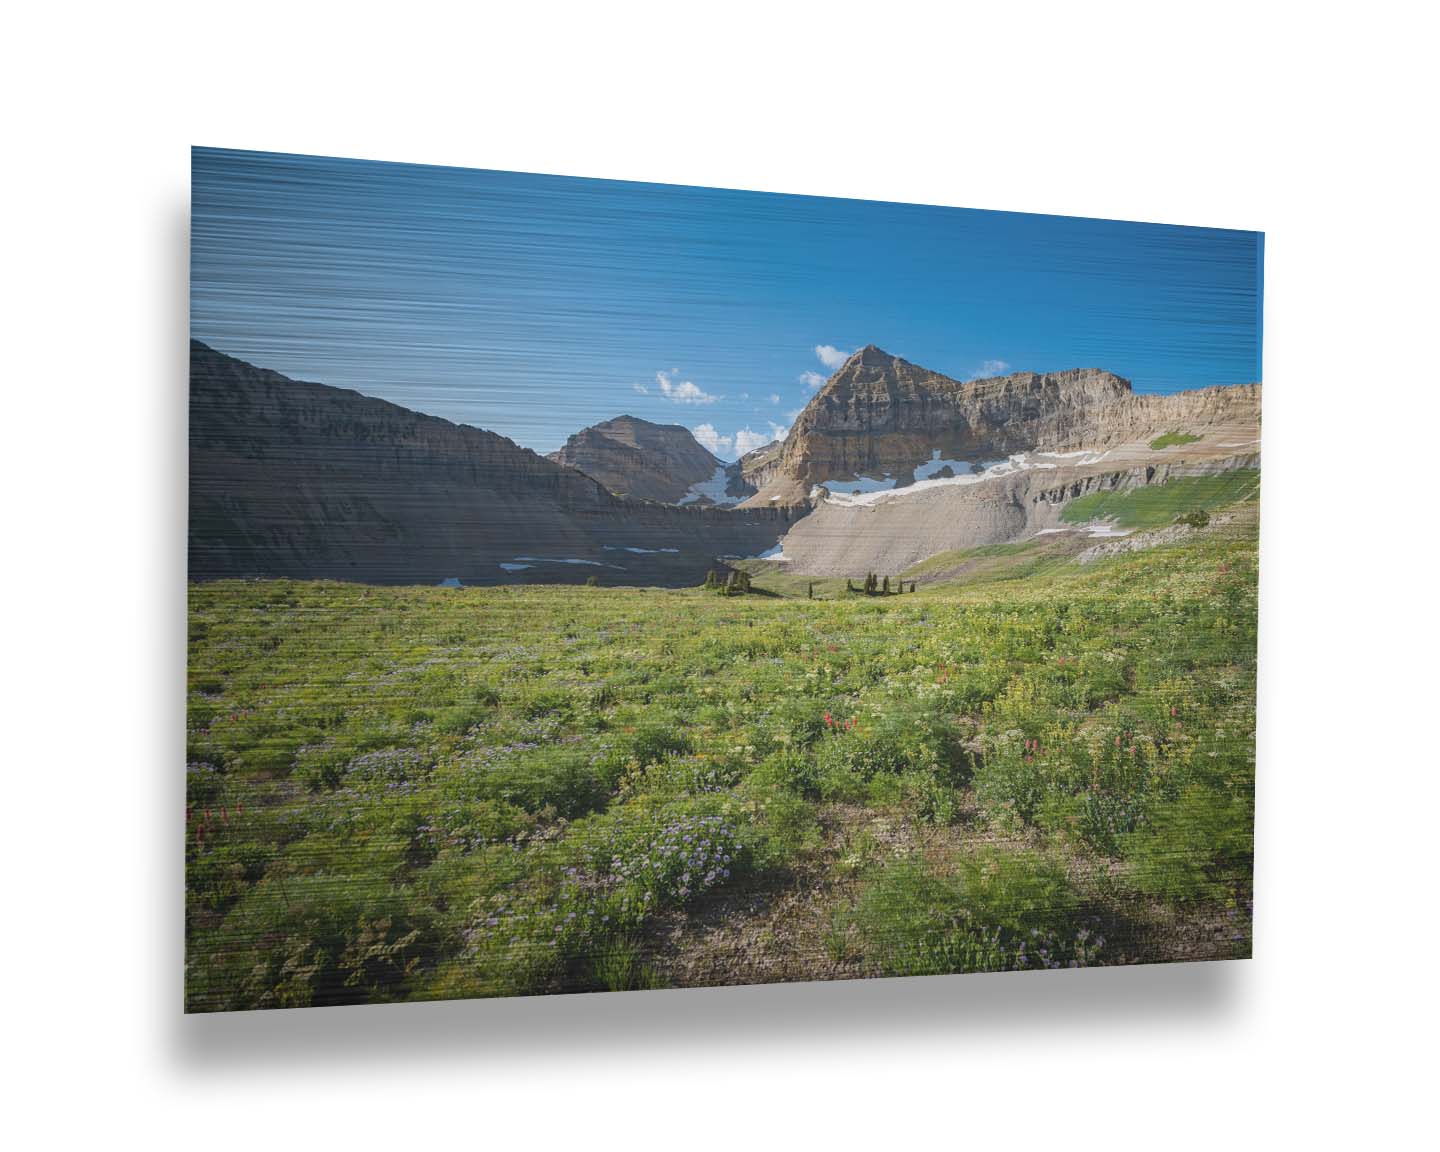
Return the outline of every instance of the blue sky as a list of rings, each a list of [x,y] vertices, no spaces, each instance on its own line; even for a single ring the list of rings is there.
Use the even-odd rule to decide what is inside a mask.
[[[847,352],[868,343],[958,379],[1004,371],[1100,366],[1126,377],[1145,393],[1260,380],[1261,233],[213,149],[193,152],[192,335],[229,354],[294,377],[347,387],[452,420],[494,430],[540,452],[553,451],[575,430],[622,413],[687,427],[726,460],[782,431]]]

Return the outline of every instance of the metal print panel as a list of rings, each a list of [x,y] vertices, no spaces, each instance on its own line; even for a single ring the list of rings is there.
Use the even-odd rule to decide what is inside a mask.
[[[1010,972],[1249,956],[1251,935],[1262,269],[1260,233],[206,149],[193,151],[185,1008],[204,1011],[971,972]]]

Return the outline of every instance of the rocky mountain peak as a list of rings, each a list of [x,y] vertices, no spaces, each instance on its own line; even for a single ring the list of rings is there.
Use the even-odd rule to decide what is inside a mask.
[[[726,465],[697,442],[689,429],[677,424],[662,425],[624,414],[585,428],[571,436],[560,450],[550,455],[551,460],[582,472],[603,484],[609,491],[641,499],[668,503],[683,502],[696,484],[714,482]]]
[[[843,367],[848,367],[852,365],[875,368],[886,368],[899,361],[898,357],[893,356],[874,344],[868,344],[852,354]]]
[[[1135,401],[1129,381],[1103,369],[1085,368],[1043,373],[1023,372],[963,382],[899,358],[870,343],[855,352],[812,398],[795,422],[760,501],[803,501],[813,485],[861,477],[909,477],[918,466],[936,458],[979,462],[1046,445],[1070,443],[1080,438],[1106,439],[1122,407]]]

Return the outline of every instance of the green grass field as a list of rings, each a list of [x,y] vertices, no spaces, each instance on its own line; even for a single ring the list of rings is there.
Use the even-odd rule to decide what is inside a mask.
[[[1208,512],[1228,504],[1258,499],[1259,471],[1251,469],[1238,469],[1222,473],[1178,478],[1163,484],[1088,494],[1069,501],[1062,511],[1061,519],[1066,523],[1081,524],[1098,520],[1111,520],[1121,527],[1139,529],[1160,527],[1173,523],[1179,516],[1196,511]]]
[[[1175,431],[1163,435],[1151,441],[1149,445],[1150,449],[1156,451],[1173,446],[1181,446],[1199,441],[1201,437],[1187,433]]]
[[[807,581],[778,579],[767,595],[576,587],[392,588],[281,581],[190,587],[186,846],[187,1007],[199,1010],[1125,963],[1249,954],[1256,620],[1256,524],[1251,503],[1230,524],[1190,534],[1178,543],[1081,566],[1057,562],[994,579],[937,584],[900,597],[849,596],[828,581],[824,600],[806,600]],[[1255,473],[1201,479],[1187,497],[1214,507],[1254,491]],[[1086,510],[1128,523],[1170,522],[1140,491]],[[1024,547],[994,554],[1025,562]]]

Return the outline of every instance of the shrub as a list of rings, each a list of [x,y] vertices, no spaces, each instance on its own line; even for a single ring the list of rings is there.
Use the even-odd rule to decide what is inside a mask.
[[[1249,794],[1234,797],[1200,784],[1190,785],[1176,799],[1158,804],[1142,828],[1124,837],[1120,848],[1132,864],[1131,881],[1140,892],[1183,903],[1223,899],[1248,882],[1253,862],[1253,805]]]
[[[664,981],[654,969],[644,962],[635,943],[628,940],[618,940],[603,946],[593,961],[595,982],[602,988],[609,991],[627,991],[659,988],[664,986]]]
[[[986,850],[961,859],[953,876],[936,875],[914,856],[887,863],[867,881],[852,911],[850,935],[857,936],[863,955],[884,975],[911,975],[1087,966],[1098,962],[1104,942],[1082,910],[1061,869],[1036,854]]]
[[[608,800],[610,789],[585,750],[574,746],[552,746],[538,748],[498,760],[484,776],[484,789],[489,797],[506,802],[533,814],[552,809],[559,817],[570,818],[603,807]]]
[[[434,953],[439,942],[427,910],[403,888],[377,887],[372,878],[325,873],[266,878],[247,893],[220,928],[198,939],[186,976],[186,1004],[198,1010],[293,1007],[386,1001],[405,998],[410,981],[425,957]]]

